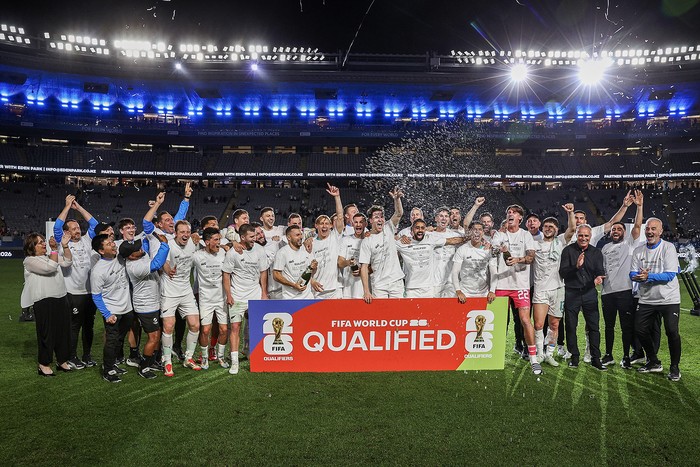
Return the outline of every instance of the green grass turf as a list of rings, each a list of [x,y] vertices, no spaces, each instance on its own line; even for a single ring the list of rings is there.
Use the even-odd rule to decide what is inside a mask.
[[[700,319],[684,311],[680,323],[683,342],[682,381],[672,384],[664,375],[641,375],[615,367],[604,374],[582,363],[578,370],[545,367],[546,375],[533,377],[527,365],[513,353],[510,334],[505,371],[312,374],[250,374],[244,361],[240,375],[233,377],[213,363],[210,370],[196,373],[177,366],[175,377],[145,381],[131,369],[120,384],[107,384],[93,368],[48,379],[36,376],[35,324],[17,322],[22,275],[20,260],[0,261],[0,407],[2,434],[0,465],[30,464],[77,465],[212,464],[235,465],[324,464],[633,465],[686,465],[700,462],[697,436],[700,432],[700,349]],[[101,361],[101,343],[98,336],[92,353]],[[668,350],[663,337],[661,359],[668,367]],[[620,339],[618,330],[615,356],[619,359]],[[682,308],[691,306],[685,293]],[[101,335],[102,324],[96,324],[96,336]]]

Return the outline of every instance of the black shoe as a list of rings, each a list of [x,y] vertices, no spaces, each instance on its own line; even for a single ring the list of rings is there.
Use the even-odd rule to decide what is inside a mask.
[[[630,363],[633,365],[638,364],[642,364],[646,363],[646,361],[645,356],[643,352],[634,352],[630,358]]]
[[[115,364],[113,367],[114,371],[119,375],[122,375],[127,373],[127,370],[119,367],[119,366]]]
[[[647,362],[646,364],[638,368],[637,371],[640,373],[659,373],[663,372],[663,368],[661,364],[662,363],[657,363]]]
[[[172,350],[172,355],[176,356],[176,357],[180,362],[184,362],[185,360],[185,355],[181,348],[177,348],[173,347]]]
[[[677,365],[671,365],[670,368],[667,378],[671,381],[676,382],[680,380],[681,378],[681,374]]]
[[[610,354],[605,354],[601,360],[601,364],[606,367],[610,365],[614,365],[615,364],[615,360],[613,358]]]
[[[91,355],[84,355],[81,359],[85,366],[85,367],[89,368],[97,366],[97,362],[92,359]]]
[[[595,359],[591,361],[591,366],[601,371],[605,371],[608,369],[600,360],[596,359]]]
[[[529,353],[527,348],[524,348],[521,354],[521,359],[528,361],[529,361]]]
[[[153,371],[164,372],[164,367],[162,363],[160,362],[154,362],[148,367]]]
[[[148,367],[138,370],[138,374],[142,377],[146,379],[154,379],[158,376]]]
[[[80,370],[85,368],[85,363],[76,357],[74,357],[67,361],[68,365],[74,370]]]
[[[141,355],[138,355],[134,357],[130,357],[126,360],[126,364],[129,366],[137,368],[141,366],[141,364],[144,359]]]
[[[519,345],[515,345],[513,351],[515,353],[521,355],[523,351],[523,347]]]
[[[568,367],[571,368],[578,368],[579,364],[579,359],[577,358],[573,358],[573,357],[569,360],[568,365]]]
[[[56,370],[62,372],[69,372],[73,371],[73,368],[69,366],[69,368],[68,369],[61,367],[63,366],[57,365],[56,366]]]
[[[38,369],[38,374],[39,376],[48,377],[54,377],[57,375],[54,373],[44,373],[40,367]]]
[[[110,372],[103,373],[103,379],[111,383],[116,383],[121,382],[121,379],[114,369],[109,371]]]
[[[117,357],[115,360],[115,364],[117,365],[124,364],[125,362],[124,356],[120,356],[122,357]]]
[[[630,357],[623,357],[622,362],[621,360],[620,366],[624,369],[632,369],[632,367]]]

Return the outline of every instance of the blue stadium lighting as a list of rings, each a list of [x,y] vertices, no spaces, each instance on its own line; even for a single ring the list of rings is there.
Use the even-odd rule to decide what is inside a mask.
[[[684,109],[680,109],[679,112],[680,115],[686,115],[686,110]]]
[[[231,111],[226,111],[225,114],[225,116],[230,116],[232,115]]]
[[[556,116],[557,120],[561,120],[563,117],[562,115],[558,115]]]
[[[135,109],[133,108],[129,108],[127,109],[128,113],[135,113]]]
[[[223,116],[223,112],[219,111],[217,111],[216,114],[218,116]]]
[[[3,102],[7,102],[10,100],[6,97],[1,97],[0,100]]]
[[[196,114],[198,116],[202,116],[203,114],[203,112],[201,111],[197,111]]]
[[[73,109],[77,109],[78,107],[78,105],[76,104],[71,104],[71,108]]]

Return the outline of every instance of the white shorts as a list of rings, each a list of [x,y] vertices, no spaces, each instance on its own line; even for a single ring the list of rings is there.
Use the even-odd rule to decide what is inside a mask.
[[[224,304],[223,302],[219,305],[204,305],[200,306],[200,319],[202,325],[211,325],[213,321],[214,314],[216,314],[217,322],[219,325],[228,323],[228,316],[224,309]]]
[[[358,281],[353,281],[347,284],[343,288],[343,299],[363,299],[364,291],[361,280],[356,280]]]
[[[174,317],[176,311],[179,311],[181,317],[185,318],[186,316],[193,315],[199,315],[199,311],[193,293],[191,292],[186,295],[179,297],[161,297],[161,318]]]
[[[234,300],[234,304],[229,307],[229,315],[231,323],[239,323],[243,321],[244,315],[248,308],[248,301],[242,300]]]
[[[342,288],[332,290],[328,291],[318,292],[314,291],[314,299],[342,299],[343,297],[342,292]]]
[[[433,292],[434,294],[434,287],[426,287],[424,288],[416,288],[406,289],[405,294],[405,298],[434,298]]]
[[[449,281],[441,286],[436,287],[436,292],[434,296],[436,298],[452,298],[456,297],[456,290],[452,282]]]
[[[385,288],[373,288],[372,295],[376,298],[404,298],[404,282],[402,278],[389,285]]]
[[[281,300],[282,298],[282,293],[281,289],[274,289],[276,290],[272,290],[268,291],[268,298],[271,300]]]
[[[565,288],[562,287],[557,289],[544,291],[535,290],[532,300],[532,304],[545,304],[549,306],[548,311],[548,315],[559,318],[563,317],[565,293]]]

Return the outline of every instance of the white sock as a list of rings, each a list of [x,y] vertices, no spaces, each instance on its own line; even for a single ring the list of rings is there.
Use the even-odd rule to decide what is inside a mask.
[[[543,353],[544,335],[543,330],[535,330],[535,341],[537,350],[537,354],[540,355]]]
[[[186,339],[186,346],[185,359],[189,359],[193,357],[196,347],[199,335],[199,332],[193,332],[189,329]]]
[[[200,346],[202,361],[207,361],[208,359],[208,346]]]
[[[553,353],[554,353],[555,345],[554,343],[551,343],[547,345],[546,352],[546,356],[551,357],[552,357]]]
[[[217,356],[221,359],[223,359],[224,358],[226,345],[224,344],[217,344]]]
[[[234,351],[236,352],[231,352],[231,362],[233,363],[238,362],[238,351]]]
[[[167,334],[163,331],[161,340],[162,346],[162,353],[163,353],[162,357],[165,364],[172,364],[172,359],[171,359],[173,340],[172,334]]]

